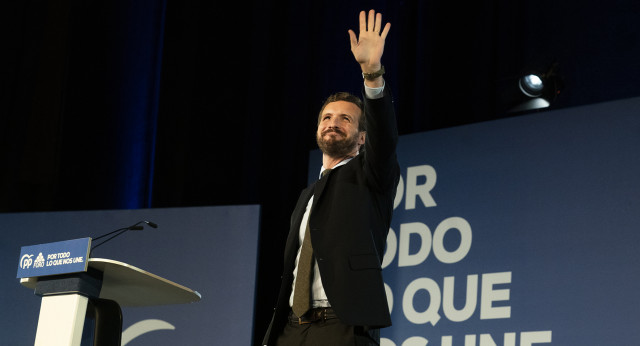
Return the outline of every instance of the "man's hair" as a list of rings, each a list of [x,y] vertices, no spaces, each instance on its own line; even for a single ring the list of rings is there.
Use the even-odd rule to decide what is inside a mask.
[[[358,132],[366,131],[366,119],[364,115],[364,106],[362,100],[358,97],[354,95],[347,92],[337,92],[337,93],[330,95],[324,102],[320,110],[318,117],[318,126],[322,118],[323,112],[326,106],[330,103],[340,101],[344,101],[352,103],[356,105],[360,110],[360,115],[358,118]]]

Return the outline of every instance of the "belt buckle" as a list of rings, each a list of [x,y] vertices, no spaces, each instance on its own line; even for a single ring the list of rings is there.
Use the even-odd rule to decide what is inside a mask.
[[[299,325],[308,324],[313,323],[308,321],[303,321],[301,316],[300,318],[299,316],[298,321]]]
[[[298,317],[298,321],[299,325],[308,324],[310,324],[314,322],[314,320],[304,319],[303,321],[304,316],[310,315],[308,314],[314,310],[310,310],[308,311],[300,317]]]
[[[306,324],[310,324],[319,321],[325,322],[328,318],[328,308],[313,308],[305,313],[302,317],[298,317],[298,324],[301,325]]]

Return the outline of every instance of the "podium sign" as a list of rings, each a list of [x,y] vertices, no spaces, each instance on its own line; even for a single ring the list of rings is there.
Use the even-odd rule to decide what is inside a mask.
[[[17,278],[27,278],[81,272],[87,271],[88,265],[88,258],[90,250],[91,237],[77,239],[22,247],[21,250],[17,274]]]

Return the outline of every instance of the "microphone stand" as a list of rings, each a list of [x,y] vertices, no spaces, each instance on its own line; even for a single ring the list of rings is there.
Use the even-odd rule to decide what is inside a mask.
[[[144,226],[140,225],[144,223],[154,228],[158,228],[158,225],[152,222],[148,221],[140,221],[133,225],[128,227],[120,228],[102,235],[97,237],[91,240],[94,241],[103,238],[112,234],[116,233],[116,234],[97,244],[93,246],[90,251],[89,258],[93,250],[99,246],[123,234],[128,231],[134,231],[143,230]]]

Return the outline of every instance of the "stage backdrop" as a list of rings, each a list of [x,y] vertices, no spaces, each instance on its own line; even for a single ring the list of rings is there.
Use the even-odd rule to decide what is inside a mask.
[[[400,137],[398,152],[402,173],[383,268],[394,325],[382,331],[382,346],[465,345],[634,345],[640,337],[639,321],[640,245],[640,98],[636,98]],[[259,214],[258,206],[47,213],[0,214],[1,250],[4,265],[0,268],[2,345],[29,345],[34,339],[40,299],[17,283],[16,275],[20,246],[98,235],[143,220],[154,221],[160,228],[128,233],[97,249],[93,256],[118,259],[196,290],[203,294],[202,301],[194,304],[144,308],[125,308],[125,330],[138,321],[157,319],[151,328],[162,328],[133,338],[127,345],[187,344],[192,345],[251,345],[246,321],[252,321]],[[310,180],[317,175],[321,161],[318,151],[313,151],[310,162]]]
[[[400,137],[398,150],[402,179],[397,191],[394,215],[383,264],[393,326],[382,331],[382,346],[413,346],[434,345],[450,346],[582,345],[636,345],[640,339],[640,298],[640,99],[633,99],[548,112]],[[309,182],[317,177],[321,165],[320,152],[314,151],[311,156]]]
[[[16,276],[21,246],[38,244],[85,237],[95,237],[121,227],[127,227],[143,219],[159,224],[157,230],[146,226],[143,231],[128,232],[95,249],[92,257],[114,259],[137,267],[197,291],[203,296],[199,303],[148,307],[123,308],[123,345],[133,346],[178,345],[251,345],[251,329],[253,318],[260,207],[249,206],[177,208],[105,211],[0,214],[1,253],[2,259],[0,290],[0,304],[3,312],[0,316],[0,345],[33,345],[41,300],[30,290],[20,285]]]

